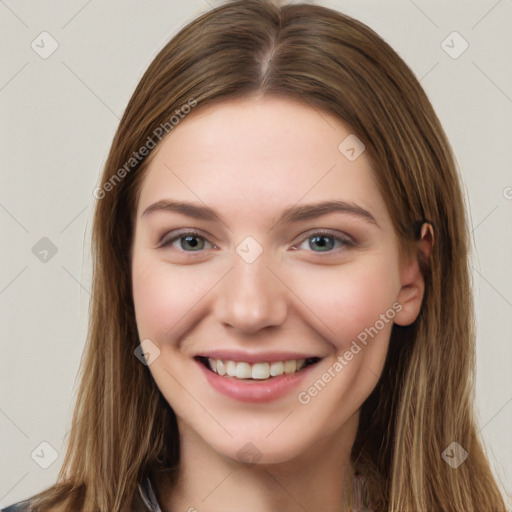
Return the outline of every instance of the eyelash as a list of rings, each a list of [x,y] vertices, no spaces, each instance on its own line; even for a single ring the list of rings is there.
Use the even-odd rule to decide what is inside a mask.
[[[345,247],[352,247],[356,245],[355,242],[347,238],[336,236],[331,233],[330,231],[320,230],[312,232],[300,240],[294,247],[298,246],[309,239],[315,237],[325,237],[333,239],[335,241],[341,242],[342,246],[337,249],[328,250],[324,252],[327,254],[333,254]],[[185,230],[175,233],[174,237],[167,240],[164,238],[162,242],[161,241],[157,248],[164,248],[169,246],[181,238],[188,236],[196,237],[202,239],[215,247],[215,245],[208,241],[200,232],[193,230]],[[194,251],[188,251],[180,250],[180,252],[189,253],[191,254],[204,252],[204,250]],[[307,251],[308,252],[312,252],[316,254],[321,254],[325,251]]]

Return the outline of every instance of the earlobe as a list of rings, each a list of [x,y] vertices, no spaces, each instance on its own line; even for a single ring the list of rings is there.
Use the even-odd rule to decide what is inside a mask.
[[[397,302],[401,304],[402,309],[395,317],[394,323],[403,326],[411,325],[416,319],[420,311],[425,289],[425,282],[423,274],[421,270],[420,259],[427,263],[430,258],[434,242],[434,235],[432,227],[429,223],[424,223],[421,230],[420,237],[416,254],[404,266],[401,270],[401,288],[397,297]]]

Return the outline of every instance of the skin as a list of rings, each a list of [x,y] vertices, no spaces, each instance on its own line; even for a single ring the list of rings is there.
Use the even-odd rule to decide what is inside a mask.
[[[157,385],[176,414],[180,436],[181,459],[178,484],[172,489],[163,477],[156,484],[162,511],[238,512],[316,510],[338,512],[344,508],[342,489],[352,477],[349,454],[356,435],[360,407],[374,388],[383,368],[393,321],[401,326],[414,322],[420,310],[425,285],[415,257],[400,264],[396,235],[365,152],[351,162],[337,148],[351,132],[349,127],[331,115],[289,99],[254,96],[193,111],[160,144],[143,180],[138,203],[132,259],[132,283],[139,339],[150,339],[161,352],[148,367]],[[208,385],[192,356],[213,348],[253,351],[294,350],[324,356],[307,383],[280,399],[264,403],[244,403],[222,395]],[[281,211],[288,206],[313,203],[325,200],[352,201],[371,213],[379,225],[345,213],[334,213],[292,224],[275,225]],[[296,398],[349,351],[352,342],[398,302],[402,309],[375,335],[307,405]],[[141,216],[148,205],[169,198],[209,205],[225,222],[197,220],[176,212],[157,211]],[[165,247],[157,247],[162,239],[181,227],[199,230],[204,238],[192,239],[200,248],[196,251],[181,237]],[[235,250],[248,235],[252,236],[264,250],[250,265]],[[332,236],[356,240],[352,247],[329,237],[327,251],[311,238],[320,229],[330,230]],[[246,464],[236,453],[249,442],[256,447],[261,458],[254,464]],[[429,255],[432,239],[425,228],[417,248]]]

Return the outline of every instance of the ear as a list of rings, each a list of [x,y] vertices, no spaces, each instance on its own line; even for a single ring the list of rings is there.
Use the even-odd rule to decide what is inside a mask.
[[[400,272],[401,288],[397,297],[397,302],[401,304],[402,308],[395,317],[394,323],[403,326],[411,325],[419,315],[424,294],[425,286],[424,278],[420,268],[420,259],[426,262],[429,260],[434,242],[434,235],[432,227],[430,223],[424,223],[422,227],[416,253],[409,261],[405,262]]]

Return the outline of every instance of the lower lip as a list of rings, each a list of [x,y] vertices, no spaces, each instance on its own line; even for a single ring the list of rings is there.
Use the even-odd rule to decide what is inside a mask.
[[[311,372],[318,363],[318,362],[292,374],[285,374],[265,380],[243,380],[232,377],[221,376],[205,367],[201,362],[194,360],[199,366],[209,384],[217,391],[225,395],[240,401],[257,403],[266,402],[280,398],[290,392],[300,384]]]

